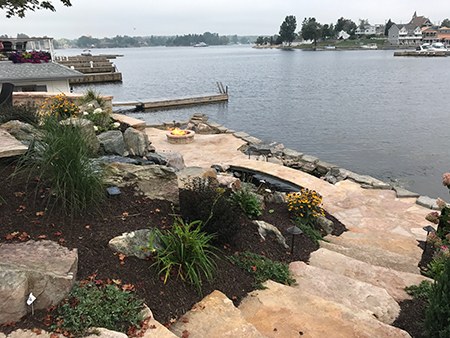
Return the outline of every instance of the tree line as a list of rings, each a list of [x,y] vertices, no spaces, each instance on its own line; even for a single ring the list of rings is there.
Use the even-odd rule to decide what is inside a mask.
[[[256,39],[255,43],[259,45],[278,45],[284,43],[290,46],[293,41],[298,38],[302,38],[304,40],[312,40],[315,45],[319,41],[324,41],[338,38],[342,31],[349,35],[348,36],[349,40],[358,38],[356,32],[359,27],[362,31],[370,24],[368,19],[359,19],[359,25],[349,19],[342,17],[338,19],[336,23],[322,24],[317,21],[314,17],[305,18],[302,23],[301,30],[296,34],[297,25],[295,16],[290,15],[286,16],[280,27],[279,33],[269,37],[265,36],[260,36]],[[386,37],[391,26],[396,24],[389,19],[386,23],[383,32]],[[444,19],[439,27],[450,27],[450,19]]]

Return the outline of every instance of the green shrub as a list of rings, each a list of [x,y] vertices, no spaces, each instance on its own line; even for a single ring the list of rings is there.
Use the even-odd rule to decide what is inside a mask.
[[[67,297],[57,308],[57,315],[51,328],[58,332],[68,331],[73,334],[79,336],[83,336],[91,327],[101,327],[125,333],[133,326],[139,328],[139,323],[143,320],[141,312],[143,308],[143,301],[136,298],[135,294],[127,290],[122,290],[118,285],[106,284],[102,284],[97,287],[96,283],[92,282],[82,283],[76,282],[70,293]]]
[[[436,279],[431,288],[431,291],[429,295],[429,305],[425,311],[425,319],[424,324],[425,334],[427,337],[438,338],[445,338],[450,337],[450,260],[446,260],[444,270],[441,275],[436,276]]]
[[[249,188],[244,186],[239,190],[235,193],[231,193],[230,199],[231,203],[240,207],[244,213],[250,218],[254,216],[258,216],[262,214],[261,207],[262,203],[258,201],[258,198],[251,192]]]
[[[286,196],[288,202],[288,206],[289,210],[294,216],[296,218],[298,217],[302,219],[302,223],[311,227],[314,228],[317,222],[317,218],[321,215],[324,216],[323,210],[321,206],[322,200],[321,196],[316,192],[312,190],[304,189],[299,192],[291,193]]]
[[[26,168],[30,170],[30,175],[37,175],[41,184],[48,185],[52,191],[47,202],[59,203],[69,212],[79,213],[99,204],[105,196],[101,170],[90,158],[91,151],[81,133],[80,129],[71,125],[62,125],[55,119],[47,118],[41,128],[40,139],[31,144],[28,151],[19,163],[18,170]]]
[[[166,282],[171,273],[174,273],[184,281],[196,286],[201,296],[202,275],[210,282],[217,271],[217,266],[213,259],[219,257],[212,251],[216,248],[210,244],[213,236],[202,231],[202,221],[197,221],[187,224],[179,217],[175,217],[175,221],[170,231],[161,232],[159,229],[155,229],[149,239],[149,246],[139,248],[149,250],[155,252],[155,248],[153,247],[154,239],[157,238],[163,249],[157,250],[152,257],[157,260],[153,265],[158,266],[159,274],[164,273],[164,282]]]
[[[253,275],[255,279],[253,286],[262,289],[264,288],[262,283],[269,279],[287,285],[292,285],[295,281],[290,274],[288,265],[278,262],[274,262],[263,256],[246,251],[229,257],[229,259],[247,272]]]
[[[6,105],[2,105],[0,108],[0,124],[5,123],[12,120],[18,120],[22,122],[28,123],[35,126],[39,123],[39,115],[38,110],[36,106],[28,105],[20,105],[16,106]]]
[[[211,242],[215,245],[222,245],[228,243],[232,243],[234,237],[241,227],[240,215],[239,208],[235,206],[228,200],[229,192],[218,188],[214,180],[195,177],[186,182],[186,188],[180,191],[180,213],[183,219],[190,223],[198,220],[202,221],[202,231],[215,236]]]
[[[424,274],[429,277],[435,279],[439,276],[444,272],[446,262],[450,259],[447,258],[443,255],[439,255],[428,264],[427,266],[429,270]]]
[[[311,225],[307,224],[304,224],[304,219],[300,217],[298,217],[292,220],[295,225],[301,230],[302,230],[303,234],[313,240],[316,245],[319,245],[319,240],[324,240],[321,233],[317,230]]]
[[[432,289],[432,284],[431,282],[427,280],[423,280],[419,285],[412,285],[408,287],[405,287],[405,290],[407,293],[415,298],[423,298],[427,300],[429,299],[430,293]]]

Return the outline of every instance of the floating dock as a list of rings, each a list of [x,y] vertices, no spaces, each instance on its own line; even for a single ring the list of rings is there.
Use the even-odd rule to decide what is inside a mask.
[[[70,85],[71,84],[100,83],[105,82],[122,82],[122,75],[115,66],[109,59],[116,57],[113,55],[106,55],[102,56],[62,56],[56,57],[56,62],[63,65],[78,71],[84,74],[84,78],[80,79],[69,80]]]
[[[199,104],[214,103],[219,102],[228,101],[228,93],[207,93],[205,94],[195,95],[170,98],[163,98],[143,100],[136,101],[112,102],[113,107],[128,106],[134,106],[139,109],[164,108],[169,107]]]
[[[432,51],[428,52],[405,51],[401,51],[403,52],[394,52],[394,56],[403,56],[422,57],[444,57],[446,56],[446,52],[442,51],[438,51],[436,52]]]

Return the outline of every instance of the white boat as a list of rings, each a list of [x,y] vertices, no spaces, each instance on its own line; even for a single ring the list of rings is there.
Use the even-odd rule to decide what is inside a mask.
[[[81,54],[81,56],[92,56],[91,51],[89,49],[85,49]]]
[[[199,42],[201,43],[194,44],[193,47],[208,47],[209,45],[203,42]]]
[[[431,44],[431,45],[428,49],[428,50],[433,51],[440,51],[447,52],[448,50],[444,44],[440,42],[435,42]]]
[[[333,50],[337,48],[336,47],[331,45],[327,45],[329,46],[325,46],[324,48],[329,50]]]
[[[421,53],[432,52],[432,50],[430,50],[430,46],[431,47],[429,43],[423,43],[425,44],[417,45],[415,50],[417,51],[415,52]]]
[[[368,43],[370,44],[362,45],[362,48],[367,49],[377,49],[377,44],[375,43]]]

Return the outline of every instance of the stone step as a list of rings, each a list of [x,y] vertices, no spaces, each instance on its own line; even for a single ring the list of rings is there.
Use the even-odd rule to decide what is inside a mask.
[[[131,127],[140,131],[144,131],[146,127],[146,122],[142,120],[136,119],[125,115],[113,113],[111,116],[114,120],[128,124]]]
[[[246,321],[241,315],[241,311],[233,305],[232,301],[219,291],[216,290],[199,302],[179,320],[171,326],[170,331],[179,337],[200,338],[236,338],[265,338],[254,326]]]
[[[342,233],[342,237],[351,238],[360,237],[364,238],[368,237],[373,238],[381,238],[402,240],[409,241],[414,240],[413,243],[418,244],[415,242],[415,236],[411,233],[407,232],[406,230],[396,229],[390,231],[386,231],[376,230],[364,228],[348,227],[346,232]]]
[[[385,289],[377,287],[373,285],[340,275],[331,271],[308,265],[303,262],[293,262],[288,267],[296,280],[296,284],[293,287],[307,292],[331,301],[343,304],[355,313],[362,311],[387,324],[392,324],[398,316],[400,312],[400,308],[397,302],[389,295]]]
[[[299,289],[277,283],[269,280],[263,284],[268,289],[255,291],[246,297],[239,306],[243,317],[250,323],[254,325],[265,337],[301,338],[341,338],[356,337],[360,338],[387,337],[406,338],[410,336],[407,332],[378,321],[371,315],[361,312],[356,312],[339,303],[333,302]]]
[[[415,285],[419,285],[422,280],[432,280],[428,278],[417,274],[415,274],[397,271],[392,269],[379,266],[375,266],[344,255],[324,248],[321,248],[311,254],[309,263],[313,266],[323,268],[348,277],[380,287],[385,289],[394,299],[398,301],[411,298],[404,290],[405,286]]]
[[[419,261],[403,255],[401,255],[372,246],[362,245],[350,242],[342,242],[339,244],[330,243],[323,241],[319,242],[321,248],[323,248],[340,253],[349,257],[365,262],[369,264],[393,269],[399,271],[417,274],[420,274],[420,270],[418,266]]]
[[[412,238],[407,240],[391,238],[381,238],[373,237],[369,234],[360,234],[358,238],[355,233],[354,237],[346,237],[340,236],[338,237],[329,235],[324,238],[334,244],[338,244],[346,247],[346,243],[352,243],[369,246],[377,247],[382,249],[388,251],[409,257],[413,259],[417,260],[417,266],[421,259],[423,251],[418,245],[419,243]]]

